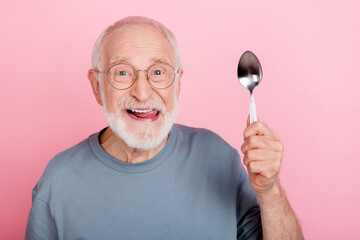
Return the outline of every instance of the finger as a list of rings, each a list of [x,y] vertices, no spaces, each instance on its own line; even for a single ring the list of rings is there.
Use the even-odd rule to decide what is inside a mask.
[[[248,115],[247,120],[247,126],[251,125],[250,124],[250,115]],[[260,120],[258,116],[257,114],[257,116],[258,122]]]
[[[261,161],[251,161],[247,167],[248,172],[254,174],[259,174],[269,179],[273,177],[278,173],[278,169],[276,167],[275,168],[271,162]]]
[[[274,164],[278,165],[278,163],[281,163],[282,153],[273,151],[268,149],[252,149],[248,151],[244,156],[243,162],[245,166],[248,166],[250,162],[255,161],[263,161],[274,162]]]
[[[279,140],[280,140],[280,138],[278,134],[274,131],[271,129],[270,130],[271,132],[274,138],[274,139]]]
[[[266,136],[262,136],[252,135],[245,139],[245,140],[241,147],[241,151],[244,155],[245,154],[251,149],[270,149],[274,151],[279,151],[280,153],[283,149],[283,145],[280,141],[276,140],[274,140],[274,138]]]
[[[259,149],[264,148],[262,149],[270,148],[271,144],[273,141],[272,139],[266,136],[262,136],[252,135],[245,139],[241,147],[241,151],[244,155],[249,149]]]
[[[250,136],[253,135],[267,136],[271,136],[272,134],[269,127],[264,123],[260,121],[258,121],[246,127],[243,134],[245,139]]]

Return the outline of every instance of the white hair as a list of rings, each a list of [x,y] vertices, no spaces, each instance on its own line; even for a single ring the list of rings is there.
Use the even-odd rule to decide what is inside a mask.
[[[102,53],[103,49],[103,43],[105,38],[114,32],[121,31],[125,25],[132,24],[147,24],[154,27],[160,31],[169,42],[172,47],[174,53],[175,59],[176,69],[182,69],[183,63],[182,57],[174,34],[167,28],[161,23],[150,18],[139,16],[130,16],[116,22],[112,25],[108,27],[101,33],[96,42],[93,49],[92,56],[92,68],[99,71],[102,71],[101,58]]]

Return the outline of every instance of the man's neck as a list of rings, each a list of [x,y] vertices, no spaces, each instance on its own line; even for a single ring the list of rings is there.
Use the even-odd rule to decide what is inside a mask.
[[[158,154],[163,148],[167,141],[167,137],[158,147],[148,150],[141,150],[132,148],[127,145],[123,140],[116,136],[112,130],[108,127],[99,137],[100,144],[105,151],[110,155],[115,158],[121,161],[128,163],[137,163],[144,162],[152,158]]]

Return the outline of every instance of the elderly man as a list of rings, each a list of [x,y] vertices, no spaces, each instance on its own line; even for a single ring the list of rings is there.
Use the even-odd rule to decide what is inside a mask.
[[[177,105],[182,74],[182,59],[174,35],[160,23],[144,17],[128,17],[107,28],[100,36],[95,45],[92,58],[93,69],[89,70],[88,75],[96,100],[103,108],[109,126],[73,147],[56,155],[49,163],[33,192],[33,201],[26,232],[26,239],[198,239],[299,239],[303,238],[296,218],[279,184],[278,173],[282,157],[282,145],[277,134],[260,121],[249,125],[244,132],[244,143],[240,149],[244,154],[243,164],[247,167],[248,175],[242,166],[238,152],[211,131],[174,124],[177,114]]]

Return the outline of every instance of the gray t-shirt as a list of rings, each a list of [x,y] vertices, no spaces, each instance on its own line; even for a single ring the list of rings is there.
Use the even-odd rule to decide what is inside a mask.
[[[171,239],[198,240],[207,239],[262,239],[260,212],[256,196],[249,183],[247,174],[241,164],[239,153],[217,135],[205,129],[192,128],[175,124],[170,133],[168,141],[160,153],[146,162],[131,164],[120,161],[107,154],[99,143],[99,133],[94,134],[75,146],[56,155],[48,164],[42,176],[33,191],[32,207],[28,219],[25,239],[47,240],[56,239],[94,239],[98,240],[123,239]]]

